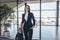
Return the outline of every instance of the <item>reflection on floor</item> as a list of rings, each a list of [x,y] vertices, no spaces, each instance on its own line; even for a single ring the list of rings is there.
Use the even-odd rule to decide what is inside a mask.
[[[0,40],[15,40],[13,39],[2,37],[0,37]],[[37,39],[32,39],[35,40],[39,40]]]
[[[9,38],[4,37],[0,37],[0,40],[14,40]]]

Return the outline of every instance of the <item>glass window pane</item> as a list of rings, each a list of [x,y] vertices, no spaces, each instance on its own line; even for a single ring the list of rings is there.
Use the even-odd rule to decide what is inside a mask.
[[[54,17],[42,17],[41,22],[42,26],[52,26],[56,25],[56,18]]]
[[[55,40],[55,39],[56,27],[55,29],[56,25],[55,27],[56,23],[56,2],[48,2],[46,3],[42,3],[42,7],[41,16],[42,17],[41,20],[41,25],[42,23],[41,30],[41,36],[42,40]]]
[[[60,25],[58,28],[58,40],[60,40]]]
[[[60,16],[59,18],[59,27],[60,25]]]
[[[32,11],[31,9],[31,11],[34,15],[34,17],[40,17],[40,13],[38,9],[38,11]]]
[[[52,9],[52,10],[56,9],[56,2],[45,2],[47,3],[42,3],[42,7],[41,5],[42,9],[43,10],[48,10]]]
[[[7,12],[6,11],[4,11],[4,14],[6,12],[7,14],[5,14],[6,16],[4,16],[2,21],[2,31],[1,31],[1,34],[2,36],[9,36],[13,38],[14,38],[17,32],[17,12],[15,12],[14,8],[16,7],[16,2],[7,2],[7,3],[6,2],[5,3],[1,3],[1,5],[4,5],[5,7],[9,7],[7,8],[6,9],[4,8],[4,10],[7,10]],[[9,35],[7,35],[7,31],[8,31]],[[8,10],[12,13],[9,13]],[[9,9],[13,9],[11,11]],[[10,14],[8,15],[8,13]],[[10,8],[8,9],[8,8]],[[6,33],[6,35],[5,34]],[[11,12],[12,11],[12,12]],[[13,11],[14,11],[14,12]],[[8,15],[8,16],[7,15]]]
[[[42,11],[41,17],[42,15],[41,22],[42,20],[42,25],[56,25],[56,11]]]
[[[59,10],[60,8],[60,0],[59,2]]]
[[[41,16],[44,17],[56,17],[56,11],[53,10],[53,12],[51,8],[51,11],[40,11],[42,12]]]
[[[55,29],[56,31],[55,26],[42,26],[41,30],[41,34],[42,40],[55,40],[55,34],[56,32],[55,33]]]
[[[40,9],[40,4],[38,3],[31,3],[33,4],[28,3],[26,4],[30,5],[31,8],[29,9],[34,10],[40,10],[39,7]],[[17,10],[21,11],[24,10],[24,6],[25,8],[24,3],[21,7],[21,5],[19,5],[19,9]]]
[[[60,1],[59,3],[59,27],[60,25]]]
[[[58,40],[60,40],[60,1],[59,3],[59,22],[58,33]]]

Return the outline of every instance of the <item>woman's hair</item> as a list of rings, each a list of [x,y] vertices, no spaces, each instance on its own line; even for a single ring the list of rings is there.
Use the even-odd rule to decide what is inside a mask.
[[[30,6],[29,5],[26,5],[24,11],[26,14],[26,7],[28,6],[28,12],[30,12]]]

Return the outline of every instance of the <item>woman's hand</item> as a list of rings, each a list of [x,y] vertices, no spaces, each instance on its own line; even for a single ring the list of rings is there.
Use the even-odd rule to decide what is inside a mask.
[[[22,30],[24,29],[22,29],[22,25],[21,23],[19,28]]]
[[[31,28],[32,30],[34,28],[34,24]]]
[[[22,24],[20,24],[20,27],[22,27]]]
[[[31,27],[32,30],[34,27]]]

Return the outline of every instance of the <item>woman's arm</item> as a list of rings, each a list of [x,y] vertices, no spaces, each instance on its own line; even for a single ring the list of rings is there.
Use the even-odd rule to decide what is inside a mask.
[[[35,18],[32,12],[32,17],[33,23],[31,29],[33,29],[35,25]]]
[[[24,15],[22,13],[22,20],[21,24],[23,24],[24,20],[23,17]]]
[[[21,28],[24,21],[24,17],[23,19],[24,14],[22,14],[22,17]]]
[[[32,12],[32,17],[33,23],[31,29],[33,29],[35,25],[35,18]]]
[[[35,18],[33,14],[34,13],[32,13],[33,25],[34,27],[35,25]]]

